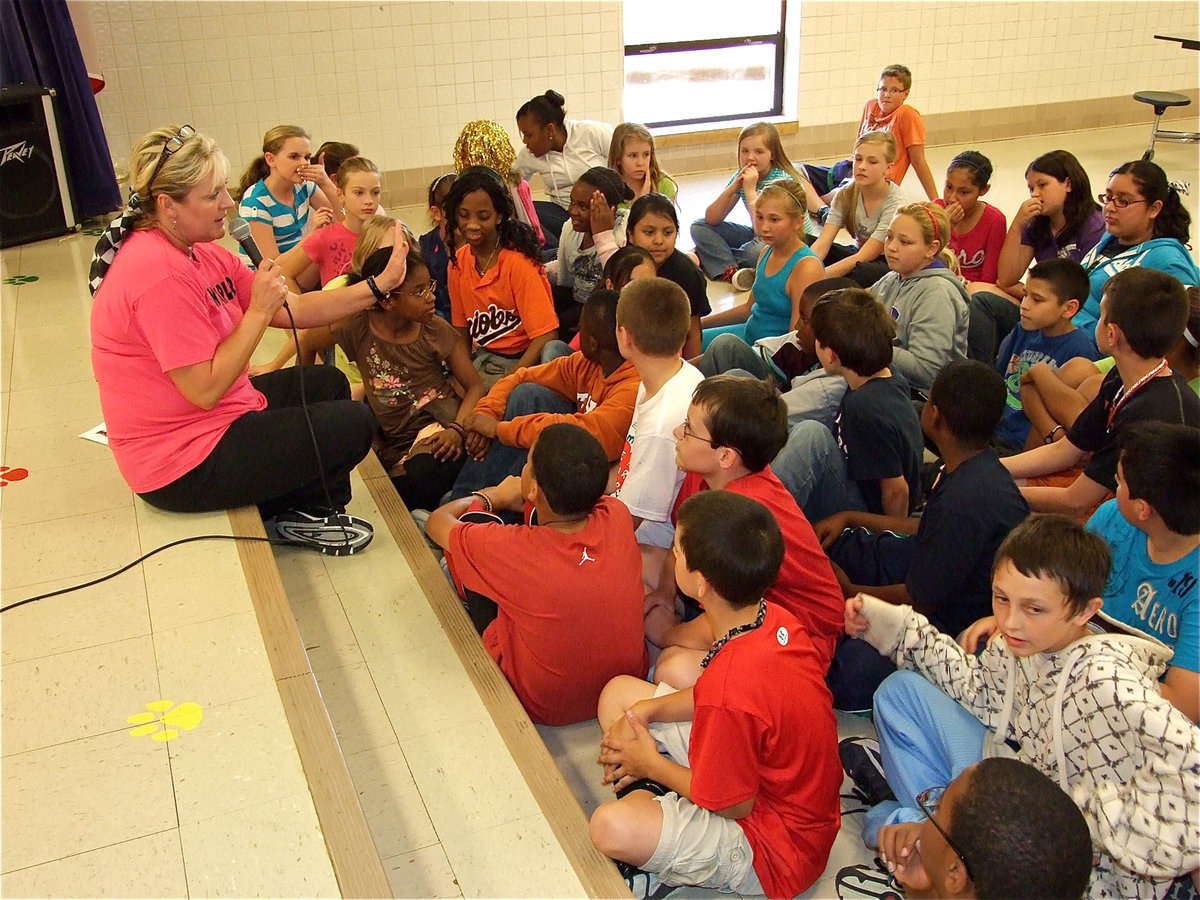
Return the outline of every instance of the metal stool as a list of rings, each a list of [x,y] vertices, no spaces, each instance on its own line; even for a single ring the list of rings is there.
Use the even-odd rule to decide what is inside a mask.
[[[1146,162],[1154,158],[1154,145],[1156,141],[1162,141],[1180,143],[1193,143],[1200,142],[1200,133],[1166,130],[1159,127],[1162,116],[1167,108],[1188,106],[1191,102],[1190,98],[1184,95],[1171,92],[1139,91],[1132,96],[1139,102],[1152,105],[1155,111],[1155,120],[1153,124],[1149,147],[1142,157]]]

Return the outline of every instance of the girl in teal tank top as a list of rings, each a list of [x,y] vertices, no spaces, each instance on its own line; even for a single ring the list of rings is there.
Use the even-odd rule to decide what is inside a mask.
[[[705,328],[702,334],[705,349],[718,334],[732,333],[751,344],[762,338],[782,335],[794,329],[796,313],[804,288],[824,276],[824,267],[818,258],[802,240],[806,202],[803,189],[791,180],[780,180],[767,185],[760,191],[755,207],[755,231],[768,247],[757,261],[755,282],[747,303],[707,317],[703,321]],[[769,271],[777,265],[776,272]]]

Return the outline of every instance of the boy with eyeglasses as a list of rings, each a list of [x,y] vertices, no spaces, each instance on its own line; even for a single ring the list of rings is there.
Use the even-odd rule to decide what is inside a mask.
[[[993,571],[993,608],[1000,634],[979,656],[969,654],[908,606],[893,606],[862,593],[846,601],[846,633],[865,640],[903,669],[886,679],[875,695],[874,710],[883,773],[896,797],[872,805],[864,820],[863,837],[869,847],[879,846],[882,826],[924,819],[917,797],[930,786],[944,785],[980,758],[1017,757],[1054,779],[1083,811],[1097,855],[1089,894],[1099,897],[1163,897],[1173,879],[1200,866],[1200,730],[1159,694],[1157,680],[1171,651],[1153,637],[1094,631],[1111,560],[1107,543],[1072,520],[1058,515],[1035,515],[1014,530],[998,550]]]
[[[927,818],[924,822],[884,826],[880,833],[880,859],[908,897],[973,898],[988,900],[1078,900],[1085,892],[1091,873],[1092,848],[1087,825],[1079,809],[1056,784],[1032,766],[1015,759],[989,758],[967,767],[945,787],[929,787],[915,798]]]
[[[676,466],[686,473],[672,514],[675,520],[681,503],[703,491],[729,491],[756,500],[768,509],[784,534],[785,555],[779,574],[765,597],[794,615],[807,630],[818,653],[822,672],[827,670],[842,629],[843,596],[828,558],[820,546],[814,530],[780,480],[772,473],[769,463],[786,441],[788,432],[785,404],[776,389],[752,377],[727,374],[706,378],[696,387],[685,420],[674,430]],[[702,671],[700,663],[715,638],[708,619],[702,615],[682,623],[676,609],[677,585],[672,554],[668,553],[655,589],[646,594],[645,630],[649,641],[664,649],[656,661],[655,680],[681,689],[694,684]]]
[[[923,117],[916,109],[905,104],[912,82],[912,72],[905,66],[893,63],[881,72],[876,96],[865,103],[855,140],[869,132],[879,130],[891,132],[896,139],[897,157],[890,170],[889,180],[898,185],[902,184],[910,163],[929,201],[939,199],[940,193],[925,156],[926,131]],[[809,198],[820,198],[821,203],[827,204],[834,190],[851,176],[853,163],[848,159],[828,167],[805,164],[801,167],[810,185],[804,185]],[[810,207],[810,211],[818,212],[817,208]]]

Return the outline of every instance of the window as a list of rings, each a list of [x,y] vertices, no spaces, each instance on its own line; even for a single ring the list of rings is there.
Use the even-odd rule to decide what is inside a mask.
[[[787,0],[740,0],[736,7],[723,7],[719,15],[706,15],[694,0],[657,0],[652,4],[624,3],[625,53],[625,118],[655,127],[777,116],[783,113],[784,30]],[[657,39],[669,34],[670,40]]]

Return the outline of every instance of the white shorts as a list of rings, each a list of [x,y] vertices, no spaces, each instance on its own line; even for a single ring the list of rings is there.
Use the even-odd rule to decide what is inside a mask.
[[[657,875],[662,882],[672,885],[692,885],[745,895],[762,895],[763,889],[753,866],[753,852],[742,828],[736,821],[722,817],[671,792],[657,799],[663,814],[662,833],[654,852],[642,868]],[[688,748],[691,730],[691,722],[676,723],[653,723],[649,730],[663,753],[681,765],[688,765]],[[669,685],[659,685],[655,696],[673,692]]]

